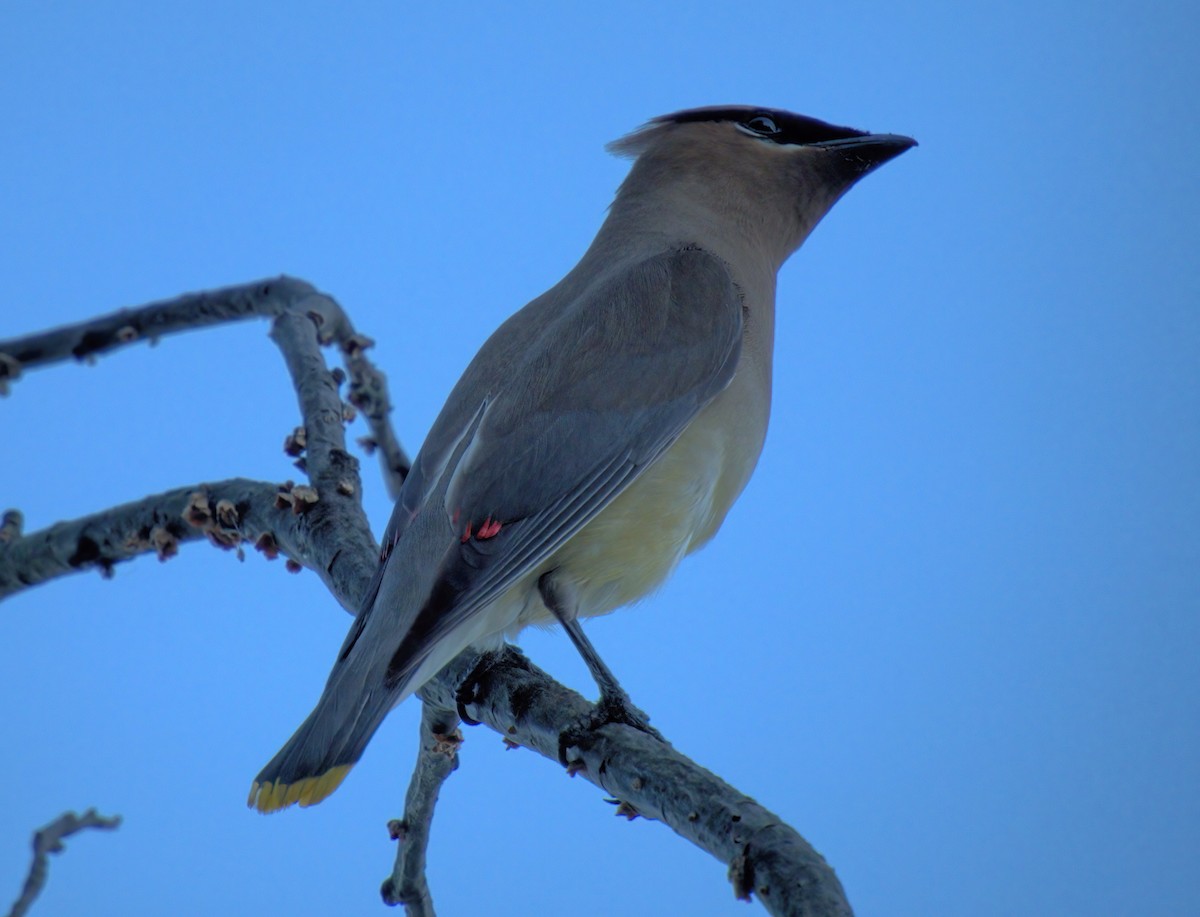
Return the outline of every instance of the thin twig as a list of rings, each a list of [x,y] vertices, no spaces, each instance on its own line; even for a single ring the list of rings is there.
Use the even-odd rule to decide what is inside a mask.
[[[63,839],[86,828],[93,828],[109,830],[117,828],[121,822],[121,816],[106,817],[98,815],[95,809],[91,807],[81,817],[69,811],[35,833],[33,839],[33,860],[21,894],[10,910],[8,917],[22,917],[42,890],[48,877],[48,853],[60,853],[65,849]]]
[[[411,467],[411,460],[398,441],[390,421],[391,405],[385,374],[366,358],[365,352],[374,342],[361,335],[353,335],[338,341],[350,379],[348,398],[351,405],[362,413],[371,431],[371,435],[367,441],[371,448],[379,451],[381,469],[390,498],[394,501],[398,498],[401,486]]]
[[[390,905],[403,904],[409,917],[434,917],[435,913],[425,874],[426,857],[435,807],[442,784],[458,768],[458,750],[463,740],[458,727],[459,720],[454,712],[426,702],[423,706],[418,755],[406,797],[403,819],[389,822],[389,834],[399,844],[392,874],[384,881],[380,891],[384,902]]]

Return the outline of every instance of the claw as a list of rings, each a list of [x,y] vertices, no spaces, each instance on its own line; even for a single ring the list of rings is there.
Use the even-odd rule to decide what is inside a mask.
[[[466,708],[477,700],[477,692],[484,678],[496,661],[496,656],[492,653],[484,653],[470,673],[459,686],[455,694],[456,710],[459,719],[468,726],[475,726],[480,725],[480,721],[476,720],[468,714]]]
[[[591,718],[594,724],[591,728],[597,729],[610,723],[622,723],[664,742],[666,741],[660,732],[650,725],[649,716],[633,704],[626,693],[622,691],[602,695],[600,701],[592,711]]]
[[[559,763],[566,767],[571,776],[587,767],[581,760],[570,761],[567,754],[569,748],[583,745],[588,737],[607,725],[617,723],[629,726],[666,744],[666,740],[660,732],[649,724],[649,716],[635,706],[623,691],[604,693],[593,708],[559,734]]]

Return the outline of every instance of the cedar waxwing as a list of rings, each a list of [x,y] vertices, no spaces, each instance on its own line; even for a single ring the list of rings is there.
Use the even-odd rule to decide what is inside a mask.
[[[576,618],[608,613],[658,588],[684,557],[711,540],[752,474],[764,441],[770,408],[776,272],[834,203],[863,176],[916,144],[910,137],[866,133],[778,110],[731,106],[692,109],[661,117],[609,146],[611,151],[635,160],[590,248],[563,280],[508,319],[485,343],[450,394],[404,483],[383,540],[382,561],[313,712],[253,782],[248,803],[264,812],[321,801],[339,785],[387,714],[469,645],[491,649],[530,623],[557,617],[585,653],[590,651]],[[605,702],[620,707],[619,687],[590,659]]]

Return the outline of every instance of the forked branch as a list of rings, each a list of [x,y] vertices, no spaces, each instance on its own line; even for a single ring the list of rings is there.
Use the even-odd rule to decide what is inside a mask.
[[[347,452],[343,425],[353,414],[339,394],[344,375],[327,368],[319,345],[337,343],[351,379],[348,399],[371,424],[370,442],[381,450],[389,491],[394,497],[410,465],[389,424],[386,380],[363,355],[369,340],[357,334],[338,304],[303,281],[285,278],[181,297],[19,339],[0,341],[0,387],[16,379],[22,370],[71,358],[88,359],[132,342],[259,315],[273,318],[271,337],[282,350],[297,393],[303,424],[287,441],[290,454],[307,453],[301,464],[310,479],[308,485],[277,485],[241,479],[183,487],[23,536],[18,512],[0,518],[0,597],[73,571],[97,567],[103,572],[142,552],[169,558],[180,544],[205,538],[222,547],[239,550],[247,541],[269,556],[277,552],[317,572],[342,607],[353,614],[378,563],[378,549],[363,512],[357,461]],[[835,874],[815,850],[778,817],[654,737],[617,723],[597,729],[568,749],[567,773],[584,777],[609,793],[620,815],[657,819],[727,864],[736,896],[757,895],[770,913],[780,915],[849,915],[851,911]],[[382,893],[387,903],[404,903],[412,915],[433,915],[432,901],[424,876],[426,843],[439,788],[458,763],[458,714],[488,725],[510,741],[558,762],[560,735],[573,734],[592,705],[533,666],[520,652],[510,647],[494,658],[466,650],[420,691],[425,704],[420,751],[402,818],[388,825],[402,846]]]

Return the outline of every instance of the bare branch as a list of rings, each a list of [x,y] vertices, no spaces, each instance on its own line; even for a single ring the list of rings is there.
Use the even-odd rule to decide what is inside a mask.
[[[386,376],[365,357],[365,350],[374,343],[359,334],[339,341],[351,382],[348,397],[349,402],[362,413],[371,431],[370,448],[379,450],[382,471],[390,498],[394,500],[398,498],[401,486],[411,466],[411,461],[398,441],[389,418],[392,408],[389,396]]]
[[[0,342],[0,377],[15,378],[22,365],[41,366],[72,357],[83,359],[141,339],[256,316],[275,316],[271,336],[282,351],[298,395],[308,451],[305,467],[314,489],[285,488],[283,501],[273,486],[238,480],[178,489],[19,538],[19,513],[0,529],[0,597],[62,574],[95,566],[108,575],[115,563],[152,549],[164,560],[176,553],[179,543],[206,535],[218,546],[240,549],[243,539],[263,544],[316,571],[347,610],[356,611],[359,589],[347,586],[363,577],[362,562],[373,572],[378,549],[361,505],[362,486],[356,459],[346,450],[338,376],[328,371],[318,344],[338,340],[355,384],[375,393],[362,401],[374,407],[373,435],[392,445],[384,460],[390,487],[407,472],[408,462],[390,427],[385,380],[362,353],[366,345],[336,301],[301,280],[282,278],[178,297],[23,338]],[[236,517],[225,532],[211,525],[198,531],[181,523],[178,507],[199,490],[232,503]],[[277,503],[304,517],[280,526]]]
[[[311,316],[290,312],[276,317],[272,324],[270,336],[282,352],[296,391],[301,414],[304,421],[303,449],[308,453],[307,472],[315,484],[326,477],[331,453],[345,450],[345,441],[342,405],[336,380],[327,367],[317,339],[318,327]],[[358,476],[356,468],[353,473],[356,480]]]
[[[361,355],[370,342],[357,334],[336,302],[299,280],[281,278],[123,311],[94,321],[0,344],[0,381],[15,378],[23,365],[40,365],[71,356],[84,358],[139,339],[254,315],[276,315],[272,333],[292,375],[304,421],[303,434],[290,437],[289,450],[307,450],[306,467],[312,485],[273,485],[241,479],[178,489],[22,537],[20,514],[8,513],[0,523],[0,597],[81,568],[109,572],[115,563],[152,550],[166,560],[182,542],[205,537],[221,547],[238,549],[248,540],[269,557],[283,552],[291,570],[301,564],[315,570],[345,609],[354,612],[378,564],[378,550],[363,513],[357,461],[345,451],[339,371],[328,371],[318,345],[337,340],[352,375],[350,401],[367,414],[393,494],[407,471],[408,461],[390,429],[385,380]],[[771,913],[781,915],[846,915],[851,913],[837,877],[816,851],[778,817],[678,753],[664,741],[620,724],[609,724],[580,739],[569,750],[568,774],[581,774],[616,798],[618,815],[656,818],[727,864],[736,896],[757,894]],[[397,832],[406,838],[383,892],[386,901],[407,903],[413,914],[432,914],[432,903],[423,876],[425,851],[437,790],[456,764],[454,709],[483,721],[510,741],[558,761],[560,736],[572,733],[592,708],[583,697],[556,683],[511,647],[495,658],[465,651],[423,688],[422,750]]]
[[[290,313],[313,315],[319,327],[321,343],[338,343],[350,376],[350,402],[363,413],[371,430],[371,442],[380,449],[384,475],[393,499],[411,463],[396,437],[388,416],[391,410],[385,377],[363,354],[370,340],[357,333],[339,303],[303,280],[282,276],[200,293],[189,294],[133,308],[119,310],[100,317],[27,336],[0,341],[0,395],[24,370],[67,360],[91,360],[101,354],[145,339],[153,343],[163,336],[212,325],[261,317],[275,317]]]
[[[165,560],[174,553],[168,545],[205,539],[224,549],[238,549],[243,542],[255,544],[264,554],[281,553],[316,571],[347,610],[353,611],[377,564],[373,540],[348,551],[344,530],[332,518],[338,509],[332,500],[300,516],[279,496],[288,490],[265,482],[238,478],[179,488],[0,542],[0,599],[66,574],[97,568],[106,577],[116,564],[153,551]]]
[[[728,865],[735,894],[745,899],[755,892],[771,914],[815,917],[846,917],[852,913],[838,878],[817,851],[780,818],[661,741],[624,724],[609,724],[593,732],[583,743],[570,749],[569,773],[583,776],[623,804],[618,814],[636,814],[664,822],[677,833]],[[581,696],[553,680],[511,646],[489,664],[472,650],[462,654],[420,691],[422,698],[443,707],[463,702],[470,715],[509,739],[557,762],[560,736],[590,713],[592,705]],[[472,696],[460,697],[465,687]]]
[[[389,833],[399,844],[393,872],[383,883],[380,894],[388,905],[404,904],[408,917],[434,917],[433,901],[425,878],[426,854],[435,807],[442,784],[458,768],[458,750],[463,740],[458,727],[459,719],[455,713],[426,702],[423,707],[418,755],[406,797],[403,819],[389,822]]]
[[[33,839],[34,857],[21,894],[10,910],[8,917],[22,917],[42,890],[48,877],[48,853],[60,853],[65,849],[63,839],[86,828],[94,828],[108,830],[117,828],[121,822],[121,816],[106,817],[100,816],[93,807],[81,816],[68,812],[35,833]]]
[[[342,310],[305,281],[282,277],[181,296],[136,307],[119,310],[96,318],[20,338],[0,341],[0,352],[10,361],[0,366],[0,373],[8,372],[7,380],[15,380],[22,369],[44,366],[69,359],[86,360],[120,347],[144,340],[154,343],[161,337],[210,325],[277,315],[303,304],[310,309],[328,308],[322,300],[332,303],[336,311],[329,316],[329,327],[333,328]]]
[[[378,549],[362,506],[362,487],[358,462],[346,449],[342,404],[335,375],[328,370],[318,342],[318,327],[313,313],[286,312],[275,318],[271,332],[272,340],[280,347],[295,388],[304,425],[304,448],[307,454],[305,469],[315,489],[311,500],[297,489],[294,496],[303,497],[303,503],[291,502],[294,509],[305,507],[305,519],[314,540],[326,547],[328,562],[321,565],[327,571],[343,557],[371,556],[371,571],[377,563]],[[345,608],[357,610],[357,604],[347,605],[348,596],[338,595]],[[349,326],[343,319],[339,324]]]

